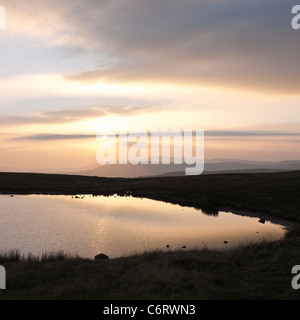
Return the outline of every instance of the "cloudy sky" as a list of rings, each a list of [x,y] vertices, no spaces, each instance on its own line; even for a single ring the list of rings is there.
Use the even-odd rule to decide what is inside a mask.
[[[292,30],[292,7],[300,2],[287,0],[124,0],[2,0],[0,4],[5,7],[7,16],[6,30],[0,30],[0,168],[26,169],[65,168],[79,168],[96,163],[97,135],[100,124],[116,117],[125,118],[130,129],[205,129],[207,133],[205,154],[207,159],[218,158],[234,158],[258,160],[285,160],[300,159],[300,30]]]

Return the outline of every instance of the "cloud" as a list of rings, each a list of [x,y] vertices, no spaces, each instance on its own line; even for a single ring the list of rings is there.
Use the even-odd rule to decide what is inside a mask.
[[[95,135],[77,134],[36,134],[38,135],[33,135],[16,138],[13,140],[18,141],[24,140],[37,141],[46,141],[65,140],[71,140],[88,139],[95,138]]]
[[[234,137],[238,138],[243,137],[279,137],[283,138],[288,137],[300,137],[300,132],[286,132],[264,131],[221,131],[205,130],[205,137],[208,138],[214,137],[218,138],[230,138]],[[85,139],[92,139],[92,138],[96,139],[96,135],[86,134],[38,134],[36,135],[32,135],[15,138],[14,140],[20,140],[43,141],[68,140]],[[120,139],[126,137],[125,133],[120,135]],[[136,132],[137,137],[142,134],[142,132]],[[292,142],[300,142],[297,140],[287,140]],[[151,132],[148,132],[149,137],[151,134]],[[110,136],[110,134],[106,134],[106,136]]]
[[[59,111],[46,112],[37,114],[33,114],[26,116],[0,116],[0,126],[9,125],[48,124],[57,124],[77,122],[85,119],[96,118],[100,118],[109,115],[130,116],[128,115],[136,114],[142,112],[149,112],[155,110],[150,107],[124,106],[104,106],[100,107],[95,107],[77,108]]]
[[[20,3],[20,0],[8,0],[7,9],[14,17],[12,25],[16,32],[46,39],[49,45],[55,45],[64,48],[73,48],[75,52],[93,51],[100,56],[105,55],[109,65],[104,68],[99,66],[67,77],[69,80],[90,82],[99,80],[125,82],[157,82],[186,84],[228,86],[283,93],[299,93],[300,69],[298,54],[300,50],[299,33],[291,28],[291,9],[295,3],[291,0],[221,0],[188,0],[184,1],[174,0],[78,0],[74,1],[46,0],[28,0]]]

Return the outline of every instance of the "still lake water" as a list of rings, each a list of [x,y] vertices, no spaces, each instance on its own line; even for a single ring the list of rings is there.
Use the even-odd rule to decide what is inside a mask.
[[[24,195],[16,195],[12,197],[5,195],[0,195],[0,251],[19,249],[23,254],[30,253],[39,254],[46,252],[62,250],[67,253],[76,254],[82,257],[92,258],[99,253],[104,253],[113,258],[147,251],[181,249],[184,245],[188,249],[199,248],[211,248],[222,249],[264,240],[276,240],[282,238],[286,232],[284,227],[267,221],[265,224],[260,223],[258,218],[245,217],[227,212],[219,212],[218,216],[207,215],[200,210],[147,199],[114,196],[108,197],[101,196],[97,197],[86,195],[79,199],[71,196]],[[228,244],[223,243],[228,240]],[[169,249],[165,247],[169,245]]]

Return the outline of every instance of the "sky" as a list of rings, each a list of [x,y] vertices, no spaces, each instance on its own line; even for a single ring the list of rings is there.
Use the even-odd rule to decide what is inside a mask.
[[[300,30],[294,30],[291,25],[293,7],[300,1],[280,0],[121,0],[0,0],[6,11],[6,29],[0,31],[0,170],[22,170],[75,169],[95,165],[98,142],[96,136],[102,124],[117,118],[125,119],[129,130],[176,129],[204,129],[206,133],[205,144],[205,159],[222,158],[277,161],[300,159]]]

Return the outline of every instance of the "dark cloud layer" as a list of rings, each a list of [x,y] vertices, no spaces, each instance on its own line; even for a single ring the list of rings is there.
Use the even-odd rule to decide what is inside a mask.
[[[270,0],[223,0],[197,1],[151,0],[128,0],[119,5],[113,0],[102,9],[101,19],[93,19],[83,25],[82,33],[95,45],[108,50],[119,61],[105,68],[97,68],[71,76],[69,79],[78,81],[93,81],[97,80],[129,82],[151,81],[184,84],[215,85],[252,88],[258,90],[299,93],[300,69],[299,59],[300,43],[300,33],[291,28],[291,11],[294,1]],[[108,15],[103,17],[103,12]]]
[[[261,137],[279,137],[283,138],[290,137],[300,137],[300,132],[285,132],[263,131],[221,131],[205,130],[205,137],[228,138],[234,137],[238,138],[245,137],[254,137],[252,138]],[[85,139],[89,139],[96,138],[96,135],[84,134],[39,134],[35,135],[32,135],[16,138],[13,140],[22,140],[43,141],[68,140]],[[121,134],[120,138],[121,137],[125,137],[127,135]],[[299,140],[288,140],[290,141],[299,142]],[[148,134],[150,137],[150,132]],[[135,133],[138,135],[140,133]]]
[[[131,82],[152,81],[168,83],[229,86],[281,93],[299,93],[300,69],[299,59],[300,45],[300,31],[293,30],[291,26],[292,15],[290,10],[298,2],[294,0],[162,0],[69,0],[65,1],[55,0],[28,0],[20,5],[20,0],[10,0],[6,2],[10,10],[15,9],[30,17],[33,12],[39,13],[41,17],[36,28],[48,30],[52,25],[54,42],[78,52],[91,51],[99,55],[99,59],[104,54],[108,57],[109,65],[88,70],[66,77],[70,80],[91,82],[100,79],[107,81]],[[43,15],[49,19],[45,21],[42,19]]]

